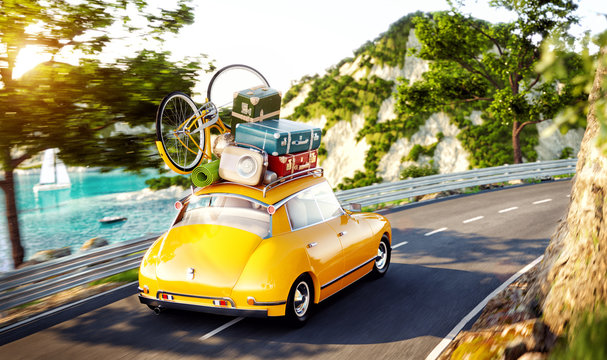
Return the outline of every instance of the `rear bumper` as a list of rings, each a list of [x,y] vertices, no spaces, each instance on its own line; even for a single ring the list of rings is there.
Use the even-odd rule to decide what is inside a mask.
[[[232,308],[206,306],[161,300],[139,295],[139,299],[141,303],[154,307],[157,307],[167,309],[174,309],[192,311],[221,315],[232,316],[255,317],[268,317],[267,310],[263,309],[257,310],[247,310]]]

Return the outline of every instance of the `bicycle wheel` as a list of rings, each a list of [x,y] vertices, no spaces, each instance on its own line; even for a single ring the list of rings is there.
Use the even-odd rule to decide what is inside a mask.
[[[268,82],[264,76],[257,70],[249,66],[241,64],[234,64],[223,67],[214,74],[209,83],[207,89],[207,100],[215,104],[219,112],[223,123],[227,128],[231,130],[231,117],[234,91],[236,91],[261,85],[266,87],[270,87]]]
[[[201,117],[196,105],[189,96],[181,92],[173,92],[165,97],[160,104],[156,117],[156,124],[157,146],[162,158],[169,167],[174,171],[181,174],[187,174],[192,172],[201,162],[203,155],[205,143],[205,132],[201,131],[202,123]]]

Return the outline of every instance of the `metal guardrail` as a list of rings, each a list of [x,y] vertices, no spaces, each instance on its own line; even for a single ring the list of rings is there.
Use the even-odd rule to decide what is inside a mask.
[[[518,164],[472,170],[463,172],[435,175],[398,181],[397,182],[376,184],[361,188],[352,189],[336,192],[336,196],[342,204],[357,203],[363,206],[368,206],[393,201],[405,199],[416,196],[451,190],[521,179],[540,178],[575,173],[577,159],[558,160]]]
[[[106,246],[85,252],[68,256],[16,270],[0,274],[0,311],[31,302],[62,291],[138,267],[145,250],[157,239],[158,235],[150,237],[145,237]]]
[[[53,294],[137,267],[143,256],[142,252],[148,248],[159,235],[144,237],[111,245],[1,274],[0,275],[0,311],[31,302]],[[389,183],[376,184],[366,187],[336,192],[338,199],[345,204],[355,202],[365,206],[443,191],[451,190],[519,179],[540,178],[571,173],[575,173],[576,159],[528,163],[481,169],[449,174],[435,175]]]

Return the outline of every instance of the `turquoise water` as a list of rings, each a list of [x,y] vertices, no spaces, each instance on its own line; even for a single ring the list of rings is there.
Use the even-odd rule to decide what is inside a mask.
[[[88,172],[69,172],[72,185],[70,189],[40,192],[36,196],[32,189],[39,179],[39,174],[16,174],[16,183],[21,237],[26,259],[39,250],[59,248],[69,246],[74,254],[86,240],[95,237],[102,237],[113,243],[162,232],[166,230],[175,215],[173,204],[182,192],[151,192],[146,189],[145,180],[158,175],[154,173],[148,173],[142,176],[127,174],[117,171],[106,173]],[[6,224],[4,195],[0,190],[0,272],[12,268],[11,250]],[[127,221],[111,224],[101,224],[98,220],[104,216],[127,216]]]

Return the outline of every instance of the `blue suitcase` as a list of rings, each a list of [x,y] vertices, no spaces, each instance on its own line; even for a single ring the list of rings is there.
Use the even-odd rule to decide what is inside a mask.
[[[235,141],[238,143],[249,144],[261,148],[271,155],[275,156],[295,153],[317,149],[320,145],[321,137],[321,129],[304,123],[291,121],[284,119],[275,119],[252,123],[241,123],[236,125],[235,134]]]

